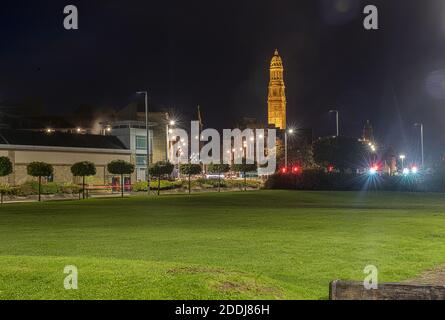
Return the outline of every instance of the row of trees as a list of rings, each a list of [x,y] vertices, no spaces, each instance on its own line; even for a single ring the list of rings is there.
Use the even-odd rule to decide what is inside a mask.
[[[41,183],[42,177],[49,177],[53,175],[54,169],[52,165],[44,162],[32,162],[27,165],[27,174],[38,178],[38,200],[41,201]],[[97,171],[93,162],[86,161],[76,163],[71,166],[71,173],[76,177],[82,177],[82,193],[84,199],[85,197],[85,179],[86,177],[95,175]],[[128,162],[121,160],[116,160],[109,163],[107,166],[108,171],[112,174],[121,175],[121,191],[123,197],[123,176],[126,174],[130,174],[134,172],[134,165]],[[9,176],[13,171],[13,167],[12,163],[8,157],[0,157],[0,177]],[[3,190],[1,193],[1,202],[3,202]]]
[[[243,173],[244,179],[244,188],[246,191],[246,173],[254,171],[258,168],[255,164],[235,164],[231,166],[227,164],[211,164],[207,166],[207,171],[212,174],[218,174],[218,192],[220,192],[221,182],[221,175],[228,172],[232,169],[234,171]],[[168,162],[159,162],[149,167],[149,174],[152,176],[157,177],[158,181],[158,196],[160,191],[160,181],[162,176],[169,175],[171,174],[174,168],[174,165]],[[202,166],[199,164],[180,164],[179,169],[181,174],[187,176],[188,184],[188,192],[191,193],[191,176],[201,174],[202,172]]]
[[[218,174],[218,191],[220,191],[221,179],[221,175],[231,170],[243,173],[244,177],[244,188],[246,191],[246,173],[257,170],[256,164],[235,164],[231,166],[227,164],[210,164],[208,167],[208,172],[214,174]],[[42,177],[49,177],[53,175],[54,169],[52,165],[44,162],[30,162],[27,167],[27,174],[38,178],[38,200],[41,201],[41,185]],[[121,190],[121,195],[123,198],[124,188],[124,175],[131,174],[134,172],[135,168],[133,164],[122,160],[115,160],[106,165],[109,173],[120,176]],[[82,197],[85,198],[85,178],[89,176],[94,176],[97,171],[94,163],[86,161],[76,163],[71,166],[71,173],[76,177],[82,177]],[[162,161],[151,165],[148,169],[148,173],[152,176],[158,178],[158,184],[157,193],[160,194],[160,182],[162,177],[171,175],[175,166],[169,162]],[[180,173],[188,177],[188,192],[191,193],[191,176],[201,174],[203,169],[200,164],[180,164]],[[7,176],[13,172],[13,167],[12,163],[8,157],[0,157],[0,177]],[[3,190],[1,193],[1,202],[3,202]]]

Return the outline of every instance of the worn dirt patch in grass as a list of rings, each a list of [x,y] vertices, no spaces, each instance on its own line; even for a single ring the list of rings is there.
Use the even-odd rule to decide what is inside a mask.
[[[225,274],[229,273],[229,272],[223,269],[199,266],[189,266],[187,267],[179,267],[170,269],[166,272],[169,274],[200,274],[204,273],[217,274]]]
[[[254,282],[244,282],[226,281],[221,282],[215,285],[215,289],[223,293],[244,293],[248,292],[253,293],[260,295],[264,295],[273,296],[278,299],[282,298],[283,294],[280,289],[271,286],[267,286]]]
[[[426,285],[445,286],[445,265],[444,265],[437,267],[427,270],[424,272],[419,276],[415,278],[406,280],[401,283],[407,284],[418,285]]]

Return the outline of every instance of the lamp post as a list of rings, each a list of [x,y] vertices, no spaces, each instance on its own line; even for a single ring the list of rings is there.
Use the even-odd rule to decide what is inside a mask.
[[[402,167],[402,172],[404,168],[404,161],[406,157],[404,154],[403,154],[398,157],[401,159]]]
[[[288,166],[288,142],[287,144],[288,137],[288,133],[291,134],[293,134],[294,130],[292,129],[288,129],[290,130],[285,130],[285,134],[284,138],[285,142],[285,166],[286,170]]]
[[[339,134],[339,111],[337,110],[331,110],[328,112],[333,113],[337,114],[336,115],[336,135],[338,138]]]
[[[166,126],[166,136],[167,140],[166,151],[166,161],[169,162],[170,146],[170,127],[174,126],[177,123],[173,120],[172,120],[168,122]]]
[[[144,94],[145,98],[145,114],[146,134],[146,149],[147,147],[146,173],[147,187],[148,195],[150,195],[150,177],[148,169],[150,164],[150,142],[149,131],[148,110],[148,92],[146,91],[138,91],[137,94]]]
[[[421,145],[421,159],[422,169],[424,166],[424,127],[423,123],[415,123],[414,126],[416,127],[420,127],[420,131]]]

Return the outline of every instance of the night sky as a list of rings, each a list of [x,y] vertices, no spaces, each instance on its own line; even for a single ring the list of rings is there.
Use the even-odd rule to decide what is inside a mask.
[[[151,108],[159,110],[164,107],[173,108],[185,119],[190,118],[199,103],[206,127],[231,128],[239,117],[248,116],[266,122],[268,69],[274,49],[278,48],[284,62],[288,113],[288,122],[292,125],[314,129],[315,137],[335,133],[335,117],[327,112],[332,108],[340,110],[341,133],[360,137],[364,122],[368,119],[373,123],[378,141],[414,156],[418,151],[419,132],[413,126],[414,122],[424,122],[427,158],[436,158],[445,152],[444,122],[445,114],[445,0],[370,0],[208,1],[115,1],[111,0],[65,1],[16,1],[1,1],[0,20],[0,103],[18,102],[30,97],[42,99],[49,114],[68,114],[81,105],[119,108],[139,98],[133,92],[140,90],[149,90]],[[363,7],[374,3],[379,9],[379,31],[365,31],[363,27]],[[79,30],[68,31],[63,28],[63,7],[70,3],[79,8]]]

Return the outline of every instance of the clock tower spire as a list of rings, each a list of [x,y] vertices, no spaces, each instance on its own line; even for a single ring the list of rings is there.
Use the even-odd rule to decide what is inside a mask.
[[[268,121],[269,125],[274,125],[278,129],[286,130],[286,104],[285,87],[283,75],[284,69],[281,57],[280,57],[277,49],[276,49],[270,65],[270,80],[268,90]]]

